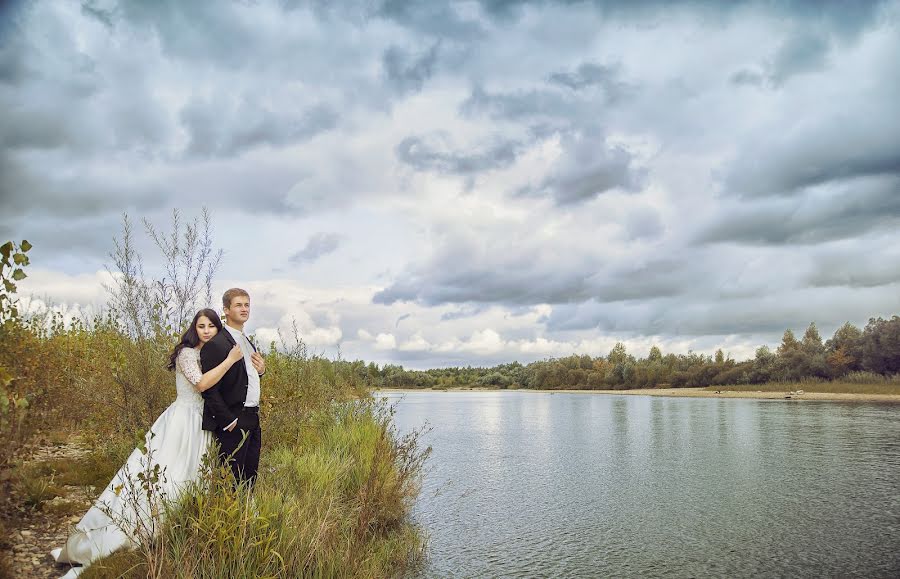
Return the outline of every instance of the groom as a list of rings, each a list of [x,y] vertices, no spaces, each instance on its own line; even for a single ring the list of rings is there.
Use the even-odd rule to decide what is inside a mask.
[[[223,460],[231,456],[230,466],[237,482],[246,482],[252,487],[257,475],[261,444],[261,433],[259,417],[260,387],[260,378],[265,372],[265,361],[244,333],[244,325],[249,318],[250,308],[249,294],[241,288],[231,288],[223,294],[223,305],[225,320],[224,329],[211,339],[200,351],[201,366],[204,373],[214,368],[224,361],[235,344],[242,349],[244,360],[232,365],[219,382],[202,393],[204,404],[202,428],[213,432],[220,448],[220,456]]]

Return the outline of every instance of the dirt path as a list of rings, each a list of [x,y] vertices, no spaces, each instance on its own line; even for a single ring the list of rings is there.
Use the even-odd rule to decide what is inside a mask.
[[[10,469],[0,473],[0,487],[2,494],[0,501],[0,511],[5,537],[0,538],[0,547],[6,556],[13,578],[46,578],[59,577],[68,570],[68,565],[56,565],[50,554],[50,550],[63,545],[71,529],[91,505],[95,492],[92,487],[60,486],[61,496],[51,499],[34,508],[26,506],[23,492],[17,481],[22,472],[30,466],[62,458],[79,458],[88,452],[87,448],[76,442],[63,444],[43,444],[27,448],[18,457],[24,462],[20,469]]]

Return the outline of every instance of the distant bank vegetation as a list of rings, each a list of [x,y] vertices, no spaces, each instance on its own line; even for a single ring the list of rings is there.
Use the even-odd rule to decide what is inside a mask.
[[[617,343],[606,356],[575,355],[538,361],[525,365],[516,362],[490,367],[455,367],[421,371],[405,370],[402,366],[388,365],[381,367],[371,364],[357,370],[365,373],[368,382],[380,387],[411,389],[483,388],[502,389],[627,389],[665,387],[695,387],[807,382],[839,382],[844,384],[893,385],[900,391],[900,317],[894,316],[890,319],[872,318],[863,330],[847,322],[824,343],[815,323],[811,323],[799,341],[792,330],[785,330],[781,344],[774,352],[766,346],[759,347],[753,359],[738,362],[719,350],[712,356],[695,353],[681,354],[664,354],[654,345],[645,357],[639,358],[628,352],[622,343]]]

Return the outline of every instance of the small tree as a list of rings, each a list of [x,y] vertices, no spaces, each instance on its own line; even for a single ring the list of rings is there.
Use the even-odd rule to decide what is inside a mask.
[[[162,234],[146,219],[142,220],[146,230],[162,253],[164,275],[157,279],[149,278],[145,273],[142,258],[135,248],[132,226],[127,214],[123,214],[123,227],[121,239],[114,239],[115,251],[109,255],[113,262],[111,273],[114,281],[106,287],[110,297],[110,308],[118,314],[126,332],[134,338],[145,339],[153,335],[169,335],[182,331],[197,309],[212,306],[212,282],[224,252],[213,249],[210,214],[204,207],[201,217],[183,226],[178,209],[173,210],[171,233]]]
[[[825,354],[825,347],[823,344],[822,339],[814,322],[811,322],[805,332],[801,344],[802,349],[809,355],[817,356]]]
[[[161,280],[160,289],[161,297],[168,298],[167,320],[178,330],[188,322],[199,307],[212,307],[212,282],[224,251],[220,249],[214,252],[211,234],[211,219],[207,209],[203,207],[200,221],[196,219],[186,225],[183,230],[178,210],[173,210],[171,234],[166,235],[158,232],[154,226],[145,218],[143,222],[148,233],[162,252],[165,262],[166,277]]]
[[[6,349],[8,341],[16,340],[21,329],[15,294],[17,287],[15,283],[27,278],[24,269],[30,262],[26,254],[32,247],[28,241],[24,240],[17,245],[10,241],[0,246],[0,348]],[[0,466],[4,466],[23,439],[24,425],[28,411],[28,394],[15,389],[16,372],[14,364],[10,369],[0,362],[0,437],[4,441],[0,453]]]
[[[800,349],[800,344],[797,340],[792,330],[789,329],[784,332],[781,345],[778,347],[777,352],[779,356],[784,355],[790,352],[796,351]]]
[[[29,259],[26,254],[33,246],[26,240],[23,240],[19,246],[9,241],[0,246],[0,280],[2,280],[2,288],[0,288],[0,322],[18,319],[17,301],[13,297],[16,291],[16,282],[23,280],[27,277],[23,268],[29,264]]]
[[[862,354],[861,349],[863,332],[851,323],[847,322],[836,330],[832,338],[825,343],[825,347],[828,354],[828,363],[835,377],[844,375],[848,372],[857,371],[861,369]]]

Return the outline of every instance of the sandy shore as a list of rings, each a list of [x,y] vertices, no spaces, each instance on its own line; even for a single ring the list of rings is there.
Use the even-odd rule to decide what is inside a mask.
[[[695,397],[720,398],[764,399],[791,401],[802,400],[856,401],[861,402],[891,402],[900,403],[900,395],[843,393],[807,392],[792,395],[789,400],[784,397],[790,392],[742,391],[709,391],[702,388],[675,388],[653,389],[613,390],[533,390],[529,389],[511,390],[476,388],[453,388],[445,390],[423,389],[403,389],[383,388],[376,391],[385,392],[513,392],[604,394],[642,396]]]

